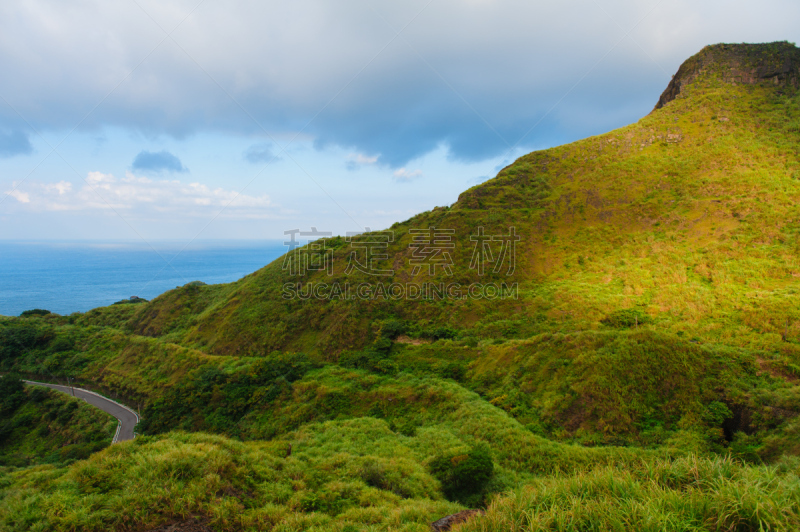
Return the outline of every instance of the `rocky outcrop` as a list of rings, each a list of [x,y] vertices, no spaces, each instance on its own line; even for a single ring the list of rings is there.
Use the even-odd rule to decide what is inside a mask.
[[[723,82],[735,84],[739,83],[752,84],[767,82],[779,85],[789,85],[797,88],[800,77],[800,49],[787,41],[763,44],[720,44],[707,46],[697,54],[683,63],[666,88],[655,107],[657,110],[678,97],[684,87],[692,83],[700,75],[718,75]]]
[[[440,532],[449,531],[453,525],[464,522],[473,517],[485,514],[484,510],[474,509],[469,510],[465,510],[455,514],[447,516],[438,520],[431,524],[431,530],[435,532]]]

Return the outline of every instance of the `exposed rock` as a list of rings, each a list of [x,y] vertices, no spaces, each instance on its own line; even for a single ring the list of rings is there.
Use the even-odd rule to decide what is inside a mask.
[[[659,109],[677,97],[685,86],[689,85],[700,75],[717,74],[724,83],[738,84],[754,84],[762,82],[798,87],[800,78],[800,49],[788,42],[777,42],[762,44],[720,44],[707,46],[683,63],[666,88],[655,107]]]
[[[486,511],[479,509],[471,509],[469,510],[465,510],[455,514],[444,517],[431,524],[431,531],[438,532],[449,531],[453,525],[464,522],[473,517],[479,515],[483,515]]]

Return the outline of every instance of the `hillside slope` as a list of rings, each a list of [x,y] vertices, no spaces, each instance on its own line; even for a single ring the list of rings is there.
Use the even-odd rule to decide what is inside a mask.
[[[19,380],[9,376],[0,376],[0,455],[0,467],[10,466],[21,467],[42,463],[70,462],[85,458],[111,444],[117,425],[116,419],[78,399],[47,389],[23,386]]]
[[[72,375],[121,394],[145,410],[145,425],[158,432],[175,426],[250,438],[281,434],[304,422],[369,415],[380,393],[357,409],[323,406],[283,424],[273,414],[302,405],[308,370],[332,365],[389,377],[404,374],[454,380],[513,417],[538,436],[586,443],[660,445],[686,430],[701,436],[691,449],[737,447],[742,456],[769,458],[794,450],[800,371],[800,313],[795,280],[800,274],[796,220],[800,220],[800,93],[797,88],[800,50],[787,42],[761,45],[714,45],[685,61],[651,114],[637,123],[600,136],[523,156],[488,182],[465,191],[454,205],[423,213],[382,233],[325,240],[331,270],[298,274],[281,259],[233,284],[208,286],[191,283],[146,303],[99,308],[82,315],[13,319],[0,323],[1,368],[37,375]],[[449,262],[414,270],[432,256],[414,246],[429,227],[447,230]],[[463,289],[426,298],[392,297],[392,288],[441,284]],[[518,236],[513,263],[505,241],[482,241],[488,251],[481,272],[475,260],[479,235],[511,236],[511,227]],[[514,286],[516,298],[460,297],[474,284]],[[368,264],[361,252],[380,239],[377,252],[386,256]],[[350,297],[330,297],[336,286],[350,286]],[[362,282],[374,291],[365,298],[353,297]],[[327,384],[317,399],[338,388]],[[653,379],[665,372],[683,377]]]
[[[517,321],[516,338],[537,332],[598,328],[603,318],[620,309],[638,309],[652,319],[651,327],[705,340],[768,349],[794,348],[800,336],[795,281],[800,274],[797,258],[800,185],[800,102],[797,91],[800,50],[789,43],[709,46],[683,64],[652,113],[635,124],[599,136],[523,156],[492,179],[463,193],[455,204],[424,213],[392,227],[393,239],[386,248],[387,259],[375,261],[373,268],[393,271],[387,278],[347,270],[351,253],[363,253],[363,247],[336,236],[325,243],[332,252],[332,271],[292,275],[281,259],[232,285],[202,287],[190,286],[168,292],[140,309],[126,325],[131,332],[158,337],[215,354],[259,354],[277,350],[321,352],[327,357],[370,342],[377,320],[392,318],[452,327],[468,337],[473,326],[508,319]],[[433,301],[384,298],[381,293],[361,301],[298,296],[319,283],[357,286],[361,282],[404,283],[519,283],[519,298],[493,301],[456,298]],[[414,272],[414,229],[452,229],[452,277],[442,267]],[[491,262],[482,276],[470,265],[481,226],[485,235],[506,236],[512,226],[519,236],[513,276],[505,265],[495,274]],[[353,241],[384,238],[377,233]],[[498,242],[490,242],[498,260]]]
[[[650,115],[623,129],[521,157],[492,180],[464,192],[454,205],[423,213],[384,232],[326,239],[323,252],[309,245],[232,284],[209,286],[191,283],[148,302],[99,308],[84,314],[0,318],[0,370],[52,378],[72,377],[142,407],[141,437],[66,467],[0,468],[0,530],[149,530],[162,526],[215,530],[427,530],[432,520],[465,507],[488,506],[487,514],[461,529],[522,530],[534,511],[539,529],[796,529],[800,444],[800,328],[797,292],[800,206],[800,50],[788,43],[708,46],[682,66]],[[331,267],[298,275],[296,259],[316,260],[326,256]],[[408,296],[414,286],[431,297]]]

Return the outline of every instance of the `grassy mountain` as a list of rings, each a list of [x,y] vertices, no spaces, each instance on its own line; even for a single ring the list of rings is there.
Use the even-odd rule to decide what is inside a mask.
[[[683,65],[659,101],[658,108],[637,123],[606,134],[523,156],[492,179],[463,193],[453,206],[434,209],[392,227],[395,236],[378,268],[395,270],[384,282],[519,282],[520,299],[512,302],[462,301],[342,301],[283,299],[283,283],[375,282],[376,277],[344,273],[354,247],[340,237],[327,240],[334,252],[332,276],[321,273],[297,278],[282,268],[282,258],[238,282],[225,286],[189,287],[169,292],[139,309],[125,325],[134,333],[161,338],[216,354],[257,355],[277,350],[321,352],[330,357],[370,340],[370,327],[377,318],[392,318],[448,325],[468,335],[473,326],[507,318],[519,322],[515,337],[525,337],[532,332],[599,328],[604,317],[620,309],[638,308],[652,319],[652,328],[727,344],[780,350],[794,345],[800,337],[794,281],[800,273],[797,261],[800,113],[796,89],[799,51],[787,42],[767,45],[720,45],[708,47]],[[454,230],[453,275],[413,273],[410,230],[432,227]],[[520,236],[513,276],[488,273],[481,277],[469,268],[474,246],[470,239],[483,226],[486,235],[505,235],[513,225]]]
[[[2,472],[0,530],[147,529],[167,524],[192,524],[217,530],[426,530],[430,521],[468,506],[489,505],[487,515],[461,528],[495,530],[569,529],[791,529],[797,527],[798,468],[800,421],[800,316],[798,304],[800,192],[800,50],[788,43],[708,46],[684,63],[648,116],[620,130],[521,157],[489,181],[465,191],[454,205],[425,212],[382,233],[324,240],[331,270],[296,273],[283,258],[233,284],[208,286],[193,282],[148,302],[111,306],[72,316],[40,315],[0,319],[0,369],[54,377],[70,375],[142,407],[144,437],[106,450],[70,467],[41,466]],[[418,245],[436,227],[442,252],[434,256]],[[468,287],[506,284],[512,297],[492,297],[492,289],[471,294]],[[393,297],[410,286],[428,286],[428,297]],[[319,258],[319,251],[308,245],[291,258]],[[370,245],[380,256],[370,263],[364,252]],[[509,241],[519,235],[512,262]],[[359,284],[372,292],[357,298]]]

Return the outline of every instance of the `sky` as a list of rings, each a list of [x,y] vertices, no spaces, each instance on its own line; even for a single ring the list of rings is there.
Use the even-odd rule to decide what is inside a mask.
[[[708,43],[799,41],[800,3],[793,1],[569,0],[559,2],[531,0],[363,0],[268,2],[253,0],[72,0],[4,0],[0,5],[0,233],[0,239],[125,240],[283,239],[284,231],[315,228],[335,234],[387,227],[419,212],[454,203],[461,192],[494,176],[498,170],[523,154],[612,130],[633,122],[650,112],[680,64]]]

